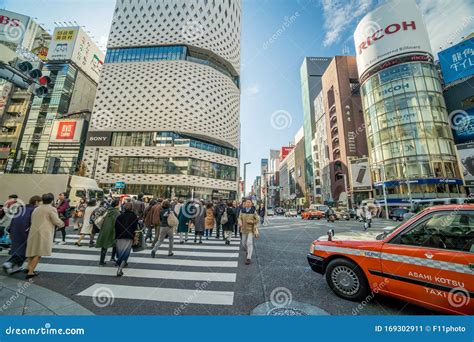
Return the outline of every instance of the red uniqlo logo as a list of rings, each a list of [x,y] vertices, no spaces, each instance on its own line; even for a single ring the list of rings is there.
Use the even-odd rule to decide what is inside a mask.
[[[56,139],[68,140],[72,140],[73,139],[75,134],[76,122],[74,121],[72,122],[60,122],[59,125],[57,133]]]

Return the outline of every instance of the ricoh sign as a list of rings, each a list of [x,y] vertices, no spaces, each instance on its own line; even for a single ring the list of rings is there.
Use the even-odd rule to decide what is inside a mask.
[[[354,34],[354,38],[359,76],[363,76],[366,71],[380,62],[388,60],[397,56],[409,53],[429,53],[431,56],[431,48],[426,28],[420,11],[413,0],[395,0],[378,8],[364,17],[358,25]]]

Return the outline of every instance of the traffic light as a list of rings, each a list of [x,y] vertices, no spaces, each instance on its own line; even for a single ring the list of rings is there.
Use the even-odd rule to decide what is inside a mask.
[[[30,62],[26,61],[25,61],[18,64],[18,69],[23,72],[25,73],[29,73],[33,68],[32,64]]]
[[[37,68],[33,69],[33,64],[27,61],[23,61],[17,65],[18,69],[31,78],[32,84],[34,84],[32,91],[35,96],[41,97],[47,94],[49,85],[51,82],[51,78],[47,76],[43,76],[41,70]]]
[[[34,92],[36,96],[42,97],[48,93],[48,87],[51,82],[51,81],[50,77],[46,76],[41,76],[37,78],[37,83],[39,86],[35,88]]]

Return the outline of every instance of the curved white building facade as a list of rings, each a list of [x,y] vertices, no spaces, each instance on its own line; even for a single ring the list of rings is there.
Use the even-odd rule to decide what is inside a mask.
[[[176,0],[118,0],[109,38],[107,54],[100,81],[94,106],[84,158],[89,176],[93,177],[105,188],[113,188],[116,182],[126,182],[124,193],[146,193],[162,197],[235,198],[238,185],[240,130],[240,0],[198,0],[194,1]]]

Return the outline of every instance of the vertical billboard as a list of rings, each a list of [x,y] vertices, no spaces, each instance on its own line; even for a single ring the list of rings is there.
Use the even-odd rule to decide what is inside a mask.
[[[438,55],[442,73],[446,86],[458,80],[466,78],[474,75],[474,36],[454,46],[442,51]]]
[[[474,143],[470,143],[468,144],[463,144],[457,145],[458,152],[459,156],[462,166],[462,171],[464,180],[466,186],[474,186]]]
[[[369,166],[369,162],[367,158],[362,158],[358,159],[352,159],[349,161],[350,165],[350,171],[351,187],[352,191],[369,191],[372,189],[371,182],[371,174]]]
[[[16,13],[5,10],[0,9],[0,43],[11,46],[15,51],[16,46],[20,45],[22,41],[28,25],[30,18],[26,16]]]
[[[97,46],[85,32],[81,27],[60,27],[55,29],[53,36],[53,39],[48,52],[48,60],[70,60],[78,66],[82,71],[96,82],[98,82],[101,68],[104,60],[104,55]]]
[[[82,133],[84,125],[84,119],[72,119],[70,120],[56,120],[53,125],[52,133],[50,138],[50,142],[55,143],[79,143],[81,140]]]
[[[354,34],[354,38],[359,76],[362,76],[368,69],[385,60],[391,59],[399,55],[418,52],[425,52],[431,54],[431,48],[428,35],[421,12],[418,8],[414,0],[394,0],[389,3],[383,5],[366,15],[359,23]]]

